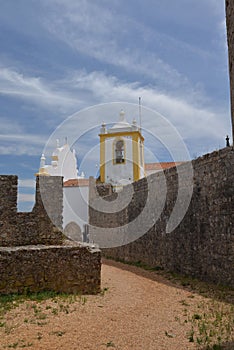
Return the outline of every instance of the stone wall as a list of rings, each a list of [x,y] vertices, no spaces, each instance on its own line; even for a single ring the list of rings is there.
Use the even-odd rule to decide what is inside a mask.
[[[234,139],[234,4],[233,0],[226,0],[226,14],[227,34],[229,53],[229,69],[230,83],[231,103],[232,125],[233,131],[233,141]]]
[[[76,243],[67,242],[62,246],[23,246],[10,248],[6,247],[0,248],[0,294],[15,293],[22,293],[27,291],[36,292],[47,290],[69,293],[87,293],[92,294],[100,291],[100,250],[88,246],[75,244]]]
[[[143,212],[149,194],[148,190],[149,184],[153,190],[154,199],[151,210],[147,211],[148,218],[143,224],[149,227],[146,234],[131,243],[115,248],[102,249],[105,256],[132,262],[140,261],[153,267],[159,266],[170,271],[199,278],[203,280],[234,286],[234,174],[233,170],[234,164],[234,151],[231,147],[200,157],[192,162],[194,171],[193,182],[193,194],[187,212],[180,224],[170,234],[165,231],[177,198],[178,190],[178,176],[176,168],[167,169],[164,173],[167,187],[167,191],[163,210],[156,224],[149,225],[155,213],[155,209],[160,207],[158,200],[163,197],[161,182],[163,172],[154,174],[133,184],[134,190],[131,203],[119,213],[110,214],[110,220],[107,213],[101,213],[92,208],[92,200],[90,210],[90,224],[96,227],[90,229],[91,240],[97,241],[99,232],[104,227],[113,227],[119,235],[129,235],[127,229],[123,229],[123,225],[133,221]],[[188,183],[179,183],[185,189]],[[123,191],[127,192],[130,186],[126,186]],[[135,235],[140,227],[138,222]],[[181,164],[178,169],[185,166]]]
[[[63,241],[63,234],[58,228],[62,227],[63,182],[61,177],[37,177],[36,190],[36,196],[34,208],[31,213],[17,213],[17,184],[18,180],[16,176],[0,175],[0,246],[14,246],[40,244],[61,244]]]
[[[79,244],[66,240],[61,230],[62,226],[63,196],[63,181],[62,177],[49,177],[43,176],[37,178],[35,204],[31,213],[17,213],[17,176],[0,175],[0,294],[15,293],[27,291],[36,292],[46,290],[52,290],[57,292],[78,293],[97,293],[100,289],[101,256],[100,250],[90,245]]]

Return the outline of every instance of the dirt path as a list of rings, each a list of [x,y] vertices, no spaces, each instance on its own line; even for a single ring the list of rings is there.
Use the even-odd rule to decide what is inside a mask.
[[[129,272],[122,264],[114,263],[115,266],[111,266],[106,263],[102,265],[102,288],[104,288],[102,295],[96,296],[78,297],[76,301],[73,297],[63,299],[57,298],[40,302],[26,301],[15,308],[6,313],[0,322],[0,349],[17,348],[15,349],[26,348],[34,350],[52,350],[56,349],[77,350],[103,350],[108,348],[119,350],[184,350],[196,348],[196,342],[189,342],[190,322],[186,322],[189,313],[194,312],[198,304],[204,301],[203,297],[172,285],[160,276],[154,280],[150,279],[150,272],[141,271],[139,276],[139,269],[132,267]]]

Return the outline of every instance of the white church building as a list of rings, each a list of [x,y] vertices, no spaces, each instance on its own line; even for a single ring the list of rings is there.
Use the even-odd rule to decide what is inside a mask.
[[[97,180],[103,183],[110,183],[115,191],[121,191],[125,185],[132,183],[148,175],[177,165],[181,163],[168,162],[166,163],[153,163],[145,164],[144,159],[144,137],[142,136],[141,129],[134,118],[131,124],[126,120],[124,111],[121,110],[118,122],[108,129],[105,123],[102,123],[99,136],[100,138],[100,178]],[[40,168],[37,175],[42,176],[64,176],[64,191],[63,195],[64,199],[63,208],[63,228],[66,235],[71,238],[80,241],[84,239],[89,220],[88,213],[89,189],[89,179],[86,178],[84,173],[79,174],[75,150],[71,150],[66,140],[62,146],[59,145],[59,140],[57,140],[57,144],[51,156],[51,160],[50,164],[46,164],[46,159],[43,153],[41,157]]]
[[[83,240],[83,233],[85,229],[85,226],[88,222],[88,210],[89,188],[89,179],[85,179],[85,176],[83,172],[79,175],[75,150],[71,150],[66,140],[62,146],[59,145],[59,140],[57,140],[56,147],[51,156],[51,160],[50,164],[46,164],[46,159],[43,153],[41,157],[39,173],[36,175],[43,176],[63,176],[64,185],[63,190],[63,227],[65,234],[71,238],[81,241]]]

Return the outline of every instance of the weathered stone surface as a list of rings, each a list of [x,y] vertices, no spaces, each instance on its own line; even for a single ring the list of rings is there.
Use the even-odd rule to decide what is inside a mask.
[[[35,292],[50,290],[58,292],[75,293],[87,293],[92,294],[97,293],[100,289],[100,250],[87,245],[77,244],[67,241],[65,245],[47,246],[38,245],[34,246],[6,247],[0,248],[0,294],[15,293],[21,293],[26,291]]]
[[[178,192],[178,178],[176,168],[167,169],[164,173],[167,185],[167,194],[164,208],[159,219],[142,237],[133,242],[123,246],[115,248],[103,249],[104,254],[113,258],[132,262],[141,261],[151,266],[160,266],[171,271],[199,278],[203,280],[234,286],[234,167],[234,150],[230,147],[198,158],[192,162],[194,171],[193,195],[186,214],[177,228],[170,233],[166,233],[166,225],[174,207]],[[149,176],[147,179],[143,179],[134,184],[134,192],[131,203],[119,213],[108,214],[99,212],[92,208],[92,201],[90,209],[90,224],[100,228],[107,227],[119,227],[119,234],[123,232],[122,226],[132,221],[140,214],[145,205],[148,194],[147,180],[153,183],[157,192],[153,206],[157,207],[156,202],[160,196],[159,180],[161,175],[157,173]],[[152,218],[149,210],[148,223]],[[181,186],[187,187],[186,180]],[[92,238],[92,228],[90,233]]]
[[[226,16],[227,30],[227,34],[229,53],[229,61],[230,83],[231,103],[232,125],[233,129],[233,141],[234,139],[234,4],[233,0],[226,0]]]
[[[17,293],[21,293],[25,291],[36,292],[46,290],[52,290],[57,292],[78,293],[97,293],[100,288],[100,281],[101,259],[100,250],[88,245],[75,243],[70,241],[66,241],[61,229],[62,228],[63,192],[63,181],[62,177],[43,177],[37,178],[36,193],[36,203],[31,213],[17,213],[17,177],[0,175],[0,294]]]
[[[0,246],[2,245],[2,241],[6,241],[11,233],[16,227],[17,202],[17,176],[11,176],[1,175],[0,178],[0,233],[1,231],[0,238]]]
[[[16,246],[42,244],[62,244],[64,237],[61,230],[62,226],[63,192],[63,184],[62,177],[37,177],[36,190],[36,198],[33,210],[29,213],[17,213],[17,176],[1,175],[0,178],[0,246]]]

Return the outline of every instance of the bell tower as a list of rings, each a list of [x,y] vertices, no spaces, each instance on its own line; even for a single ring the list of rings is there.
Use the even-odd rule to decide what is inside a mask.
[[[107,130],[105,123],[102,124],[99,135],[100,139],[100,180],[104,183],[111,183],[116,190],[121,187],[127,184],[138,180],[145,176],[144,171],[144,139],[135,119],[133,119],[132,124],[128,123],[125,117],[125,113],[122,109],[119,116],[119,121],[111,128]]]

